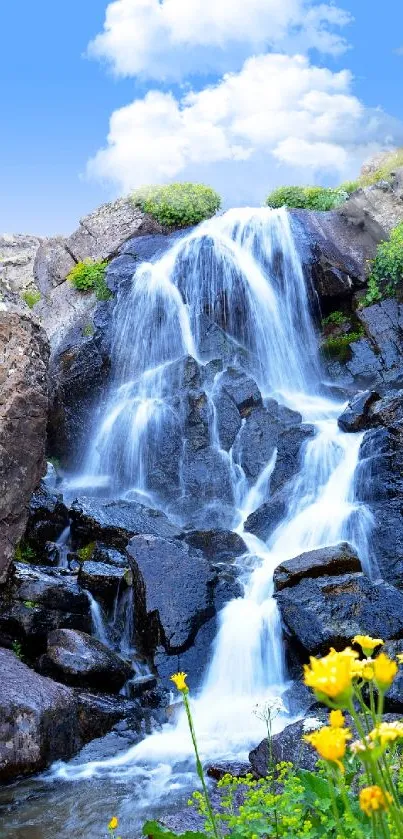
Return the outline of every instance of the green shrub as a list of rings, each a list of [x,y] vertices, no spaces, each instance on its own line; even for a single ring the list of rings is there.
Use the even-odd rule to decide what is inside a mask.
[[[322,319],[322,327],[329,326],[341,326],[345,325],[348,319],[341,311],[334,311],[326,317],[327,318]]]
[[[284,206],[289,208],[306,209],[320,211],[328,211],[336,208],[345,202],[348,196],[348,191],[341,188],[328,188],[317,186],[284,186],[276,189],[269,194],[266,203],[269,207],[276,208]]]
[[[101,301],[108,300],[112,295],[106,284],[105,273],[107,265],[106,261],[95,262],[89,259],[75,265],[68,275],[67,280],[71,282],[76,289],[82,292],[95,292],[96,298]]]
[[[41,298],[41,292],[37,289],[31,288],[26,290],[22,294],[22,298],[31,310]]]
[[[343,335],[327,338],[322,345],[322,350],[331,357],[343,362],[350,358],[350,345],[365,335],[363,330],[355,332],[351,332]]]
[[[378,282],[386,281],[388,284],[388,291],[392,293],[398,288],[403,279],[403,221],[393,229],[388,240],[378,245],[376,255],[372,265],[370,280]]]
[[[88,323],[83,327],[82,332],[83,337],[92,337],[94,334],[94,327],[92,323]]]
[[[132,194],[132,200],[142,211],[147,213],[162,225],[168,227],[184,227],[194,225],[213,216],[219,209],[221,205],[220,196],[211,188],[202,184],[184,183],[175,183],[164,186],[151,186],[138,189]]]
[[[79,549],[77,552],[78,557],[80,562],[84,562],[90,560],[94,552],[96,546],[95,542],[91,542]]]
[[[36,554],[35,550],[22,540],[15,548],[14,557],[14,561],[27,564],[31,563],[35,563],[36,559]]]
[[[37,605],[38,604],[34,601],[28,600],[24,601],[23,602],[25,607],[29,609],[34,609]]]
[[[24,661],[23,651],[22,648],[22,644],[17,640],[13,640],[11,648],[15,655],[22,661]]]

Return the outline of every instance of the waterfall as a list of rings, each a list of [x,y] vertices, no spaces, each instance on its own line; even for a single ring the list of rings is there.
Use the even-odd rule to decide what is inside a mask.
[[[283,693],[286,682],[279,613],[273,594],[273,571],[279,563],[306,551],[348,540],[360,553],[366,572],[371,573],[367,541],[370,518],[364,505],[355,498],[354,481],[362,434],[343,434],[336,421],[344,406],[328,397],[323,387],[315,331],[311,316],[311,298],[286,210],[234,210],[203,224],[179,241],[157,263],[140,265],[129,296],[117,301],[112,365],[113,375],[107,407],[95,430],[85,465],[87,483],[93,486],[103,484],[110,496],[136,494],[167,510],[178,507],[183,491],[183,447],[177,450],[177,485],[171,486],[175,499],[170,508],[162,489],[152,481],[162,447],[180,431],[183,436],[183,419],[177,397],[185,358],[191,357],[206,369],[216,356],[206,340],[206,317],[230,343],[231,363],[236,363],[255,379],[264,398],[273,399],[302,415],[303,423],[313,425],[314,433],[301,448],[299,472],[288,485],[286,513],[266,543],[244,530],[246,519],[269,495],[271,477],[276,464],[276,450],[253,483],[248,480],[237,456],[236,443],[228,452],[220,447],[216,416],[216,398],[220,383],[220,370],[207,380],[209,444],[226,473],[232,490],[226,503],[232,508],[232,527],[243,537],[248,549],[243,561],[244,597],[233,600],[223,608],[209,666],[199,695],[192,702],[202,758],[242,756],[264,736],[264,725],[253,713],[254,705]],[[147,765],[150,784],[179,785],[177,767],[193,753],[184,714],[175,725],[168,724],[126,752],[103,761],[57,767],[57,776],[72,779],[132,772],[138,779],[142,765]]]

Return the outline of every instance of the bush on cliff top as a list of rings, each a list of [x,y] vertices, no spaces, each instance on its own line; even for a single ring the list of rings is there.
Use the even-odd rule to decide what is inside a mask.
[[[111,297],[111,293],[106,284],[105,275],[107,261],[96,262],[89,259],[75,265],[73,269],[68,274],[67,278],[78,291],[85,292],[95,291],[96,298],[101,301],[107,300]]]
[[[133,193],[132,200],[142,211],[147,213],[162,225],[168,227],[184,227],[196,224],[213,216],[221,206],[220,196],[211,188],[202,184],[184,183],[174,183],[166,186],[152,186],[140,188]]]
[[[349,183],[337,188],[328,188],[317,186],[283,186],[276,189],[270,193],[266,200],[266,204],[270,207],[277,208],[284,206],[290,208],[304,209],[322,211],[332,210],[344,203],[355,187],[355,184]]]

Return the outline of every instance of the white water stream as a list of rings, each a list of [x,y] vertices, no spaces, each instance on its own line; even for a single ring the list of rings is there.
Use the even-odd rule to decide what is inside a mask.
[[[114,382],[107,408],[97,427],[87,460],[81,485],[109,487],[110,495],[138,494],[164,509],[164,496],[153,486],[153,466],[159,443],[182,420],[173,399],[179,386],[177,361],[189,355],[204,365],[214,356],[203,351],[203,315],[216,322],[239,348],[240,365],[246,349],[248,373],[254,376],[264,397],[273,398],[302,415],[303,421],[315,426],[315,433],[302,448],[299,475],[288,485],[288,511],[266,544],[244,530],[245,519],[270,496],[270,476],[275,466],[276,452],[253,485],[249,483],[233,452],[221,450],[214,415],[214,382],[208,395],[211,407],[211,445],[225,465],[232,485],[233,529],[241,534],[249,550],[240,562],[245,595],[227,604],[220,615],[220,626],[201,692],[192,703],[202,758],[241,757],[264,736],[264,724],[252,713],[256,704],[282,694],[286,683],[280,619],[273,593],[273,571],[278,564],[305,551],[347,540],[358,549],[365,571],[371,573],[367,542],[371,519],[367,509],[355,500],[354,481],[362,434],[344,434],[336,423],[343,406],[327,397],[321,383],[321,371],[303,271],[286,211],[234,210],[204,224],[178,243],[156,263],[141,265],[134,279],[131,296],[117,310],[113,356]],[[181,772],[192,752],[186,720],[182,713],[176,723],[169,724],[127,751],[102,761],[54,767],[53,777],[75,780],[96,776],[133,777],[144,780],[143,801],[148,802],[181,786]],[[182,487],[179,462],[178,498]]]

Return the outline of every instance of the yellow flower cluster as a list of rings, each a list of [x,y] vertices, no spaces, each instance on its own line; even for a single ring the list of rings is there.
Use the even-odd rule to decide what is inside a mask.
[[[398,739],[403,738],[403,722],[381,722],[368,735],[369,740],[378,742],[383,746]]]
[[[368,657],[363,660],[359,660],[358,653],[349,647],[338,653],[332,647],[329,654],[319,659],[311,657],[310,664],[304,666],[304,683],[313,689],[318,700],[323,701],[332,706],[346,707],[351,697],[353,680],[358,678],[368,681],[374,681],[379,691],[383,693],[389,689],[396,675],[398,668],[397,664],[382,652],[374,659]],[[382,639],[374,639],[369,636],[356,635],[352,642],[361,645],[365,655],[369,656],[375,648],[383,643]],[[403,654],[399,654],[398,658],[403,664]]]
[[[359,796],[360,806],[364,813],[369,816],[372,816],[374,812],[385,810],[387,810],[392,801],[392,797],[389,792],[382,790],[380,786],[375,785],[361,789]]]
[[[344,771],[341,761],[345,754],[346,750],[346,743],[352,736],[350,730],[340,727],[324,726],[319,730],[304,736],[304,740],[312,745],[323,759],[337,764],[341,771]]]
[[[307,686],[311,687],[319,700],[323,701],[327,698],[338,704],[346,703],[350,697],[352,691],[353,663],[359,654],[348,648],[341,652],[337,652],[332,648],[326,657],[319,659],[310,656],[310,664],[304,666],[304,681]]]

